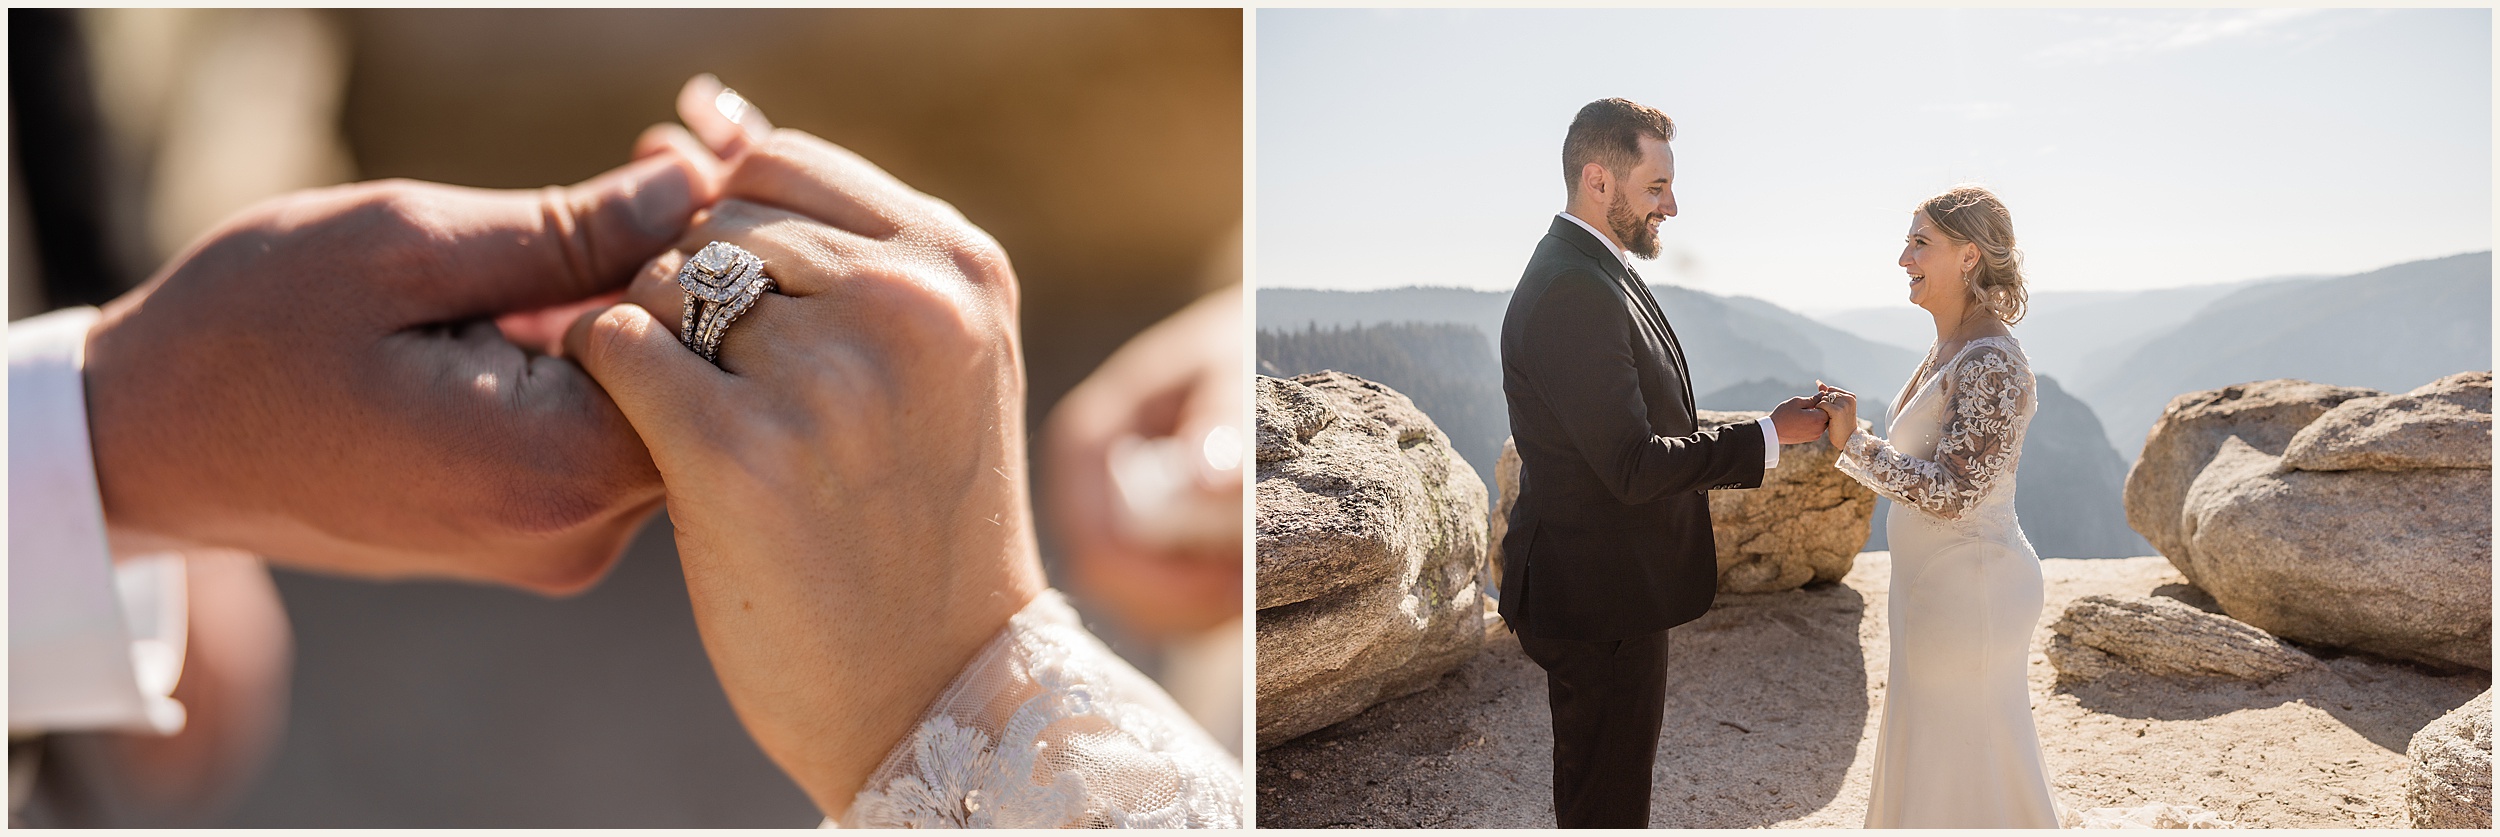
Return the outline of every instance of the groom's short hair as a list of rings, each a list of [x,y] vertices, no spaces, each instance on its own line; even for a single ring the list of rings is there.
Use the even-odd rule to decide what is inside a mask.
[[[1564,171],[1567,188],[1575,193],[1581,170],[1588,162],[1596,162],[1618,176],[1639,163],[1640,141],[1643,137],[1671,142],[1676,131],[1672,119],[1657,109],[1621,98],[1610,98],[1591,102],[1580,109],[1569,128],[1563,148]]]

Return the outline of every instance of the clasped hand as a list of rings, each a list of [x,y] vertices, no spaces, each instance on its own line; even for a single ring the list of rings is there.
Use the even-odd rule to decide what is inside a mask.
[[[1823,435],[1827,416],[1820,408],[1820,402],[1814,398],[1802,396],[1789,399],[1776,406],[1769,415],[1777,432],[1779,444],[1798,444],[1810,441]]]
[[[198,241],[141,287],[109,303],[89,333],[85,366],[92,447],[106,516],[117,541],[242,548],[291,565],[371,577],[448,576],[557,593],[579,590],[599,578],[661,496],[658,473],[624,417],[578,366],[515,346],[491,321],[503,317],[520,338],[552,343],[539,312],[612,290],[675,240],[715,191],[702,146],[680,131],[646,133],[633,163],[571,187],[499,192],[401,180],[354,184],[281,196],[243,211]]]
[[[1825,432],[1828,439],[1836,449],[1845,449],[1848,439],[1857,429],[1857,396],[1852,392],[1817,381],[1817,394],[1810,401],[1829,418]]]
[[[773,129],[741,99],[702,76],[679,97],[685,126],[647,130],[633,163],[573,187],[509,193],[394,180],[292,194],[254,207],[208,235],[143,287],[110,304],[89,337],[90,428],[108,517],[118,536],[246,549],[292,565],[370,577],[446,576],[558,593],[586,588],[606,570],[650,511],[666,501],[704,644],[734,708],[762,748],[830,814],[838,814],[892,743],[988,638],[1043,589],[1027,489],[1017,282],[999,245],[948,205],[911,189],[856,155],[803,132]],[[679,344],[677,269],[688,255],[717,239],[760,255],[778,285],[733,325],[714,366]]]

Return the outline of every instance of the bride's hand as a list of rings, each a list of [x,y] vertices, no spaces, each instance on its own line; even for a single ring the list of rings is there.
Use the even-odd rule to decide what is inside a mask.
[[[1816,402],[1830,418],[1826,431],[1827,438],[1835,448],[1845,449],[1847,440],[1857,429],[1857,396],[1852,392],[1817,381]]]
[[[727,697],[756,741],[830,816],[840,816],[869,774],[976,651],[1043,589],[1028,500],[1016,280],[998,244],[948,205],[911,189],[851,152],[799,131],[720,130],[721,113],[685,113],[697,135],[734,137],[723,194],[674,250],[648,265],[619,305],[586,316],[566,334],[566,348],[611,395],[647,445],[662,476],[697,625]],[[678,342],[682,297],[674,276],[686,257],[713,240],[732,242],[759,256],[778,285],[728,328],[715,368]]]

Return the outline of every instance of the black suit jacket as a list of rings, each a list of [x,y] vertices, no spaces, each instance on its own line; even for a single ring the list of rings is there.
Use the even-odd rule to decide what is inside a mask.
[[[1621,640],[1653,633],[1700,617],[1713,602],[1717,566],[1706,491],[1760,486],[1767,440],[1755,424],[1699,427],[1683,353],[1655,300],[1600,239],[1558,216],[1534,252],[1506,313],[1500,341],[1508,415],[1522,465],[1521,486],[1505,539],[1500,615],[1523,635],[1583,641]]]

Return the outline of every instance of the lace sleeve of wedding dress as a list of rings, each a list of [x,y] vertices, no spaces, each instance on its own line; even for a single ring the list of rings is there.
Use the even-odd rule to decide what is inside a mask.
[[[1903,454],[1886,441],[1861,430],[1850,435],[1837,467],[1882,496],[1948,520],[1956,520],[1983,501],[1996,484],[2013,476],[2023,414],[2033,399],[2034,380],[2020,355],[1984,337],[1965,351],[1945,370],[1941,384],[1948,408],[1932,461]]]
[[[1160,689],[1085,629],[1059,592],[1047,590],[1012,618],[923,714],[914,730],[887,755],[838,823],[843,827],[1077,827],[1242,828],[1242,782],[1239,764]]]

